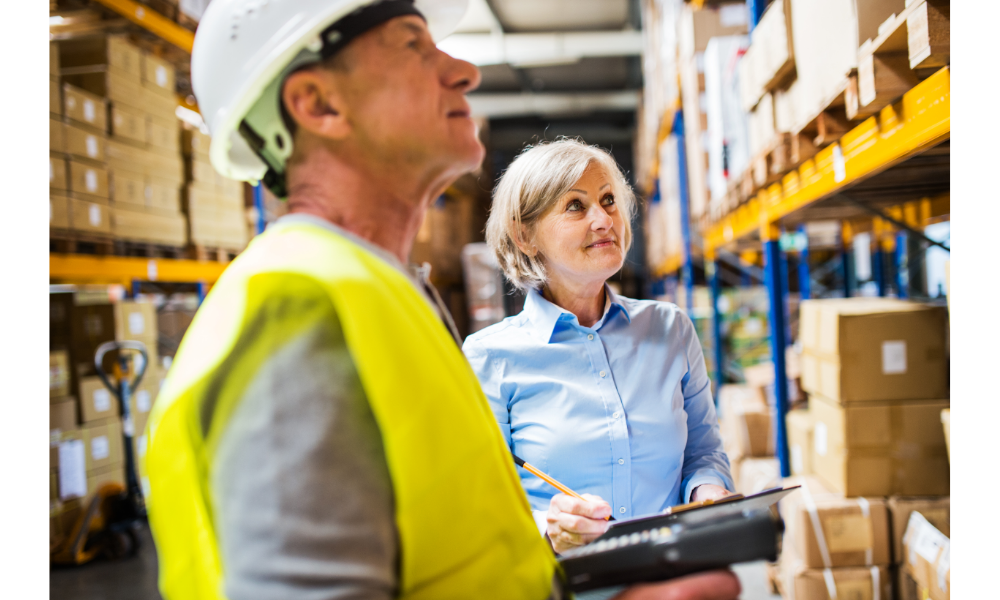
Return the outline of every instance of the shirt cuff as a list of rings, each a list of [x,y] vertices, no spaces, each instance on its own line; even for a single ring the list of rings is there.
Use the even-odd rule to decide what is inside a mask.
[[[684,491],[684,503],[689,503],[693,492],[695,488],[701,485],[708,484],[717,485],[726,489],[731,492],[734,492],[733,485],[715,471],[711,469],[700,470],[693,474],[686,484]]]
[[[541,535],[545,536],[547,528],[547,511],[542,511],[532,510],[532,515],[536,525]]]

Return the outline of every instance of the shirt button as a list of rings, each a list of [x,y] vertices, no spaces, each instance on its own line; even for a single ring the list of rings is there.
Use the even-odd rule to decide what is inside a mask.
[[[620,413],[618,412],[614,412],[613,414],[613,418],[616,419],[618,419],[620,415]]]
[[[588,336],[588,340],[592,340],[594,339],[594,335],[593,334],[589,334]]]
[[[625,461],[623,461],[625,460],[620,458],[619,460],[618,458],[618,464],[623,465]]]
[[[601,371],[599,376],[603,378],[606,377],[606,373],[605,371]]]
[[[624,507],[620,507],[620,513],[624,513],[626,512],[626,508]]]

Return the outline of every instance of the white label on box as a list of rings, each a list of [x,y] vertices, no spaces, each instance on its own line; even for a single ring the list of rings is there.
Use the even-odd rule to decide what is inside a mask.
[[[89,192],[97,192],[98,188],[98,180],[96,172],[92,169],[88,169],[85,173],[85,183],[86,187]]]
[[[155,260],[150,260],[147,264],[147,276],[149,281],[156,281],[158,274],[157,264]]]
[[[95,227],[100,226],[101,222],[101,211],[99,206],[95,205],[91,205],[88,212],[90,225]]]
[[[140,335],[144,333],[145,327],[145,322],[142,313],[136,313],[130,313],[128,318],[129,326],[130,335]]]
[[[151,407],[150,393],[146,390],[141,390],[136,393],[136,402],[137,410],[142,413],[148,413]]]
[[[762,333],[764,329],[761,319],[753,318],[749,318],[744,321],[744,332],[749,335],[758,335]]]
[[[804,471],[802,447],[796,444],[791,446],[790,448],[791,468],[793,473],[800,473]]]
[[[85,450],[83,440],[69,440],[59,444],[59,478],[60,498],[64,500],[76,497],[82,497],[86,495],[86,481]]]
[[[905,374],[907,371],[907,364],[906,341],[884,341],[882,344],[882,368],[883,374]]]
[[[817,422],[814,427],[814,449],[817,454],[821,456],[827,456],[827,428],[825,423],[821,422]]]
[[[156,84],[161,87],[166,87],[168,82],[167,81],[167,72],[165,67],[161,66],[157,66],[155,73]]]
[[[84,119],[88,122],[94,122],[96,115],[96,113],[93,101],[88,99],[84,101],[83,106]]]
[[[944,536],[938,532],[927,522],[925,522],[920,533],[917,538],[914,547],[915,552],[927,561],[932,564],[937,560],[938,554],[948,538],[942,539]]]
[[[741,3],[737,5],[732,4],[720,6],[718,13],[719,20],[722,27],[734,27],[747,25],[748,21],[748,9],[746,5]]]
[[[72,96],[70,96],[66,98],[66,106],[68,111],[75,109],[76,103],[76,99]]]
[[[55,447],[59,445],[61,437],[61,430],[57,428],[50,430],[50,446]]]
[[[147,201],[151,200],[152,196],[152,187],[148,185],[144,187],[144,194],[145,198]]]
[[[833,163],[835,182],[840,183],[846,179],[846,169],[845,160],[841,148],[838,143],[833,146]]]
[[[136,453],[139,458],[144,458],[146,454],[146,437],[144,434],[136,437]]]
[[[96,412],[105,412],[111,410],[111,399],[109,391],[106,389],[96,389],[93,394],[93,405]]]
[[[98,143],[96,137],[92,135],[88,135],[86,139],[86,149],[88,156],[93,158],[97,158],[98,154]]]
[[[107,459],[109,456],[109,441],[107,435],[103,435],[93,438],[91,441],[91,455],[93,460],[97,461]]]

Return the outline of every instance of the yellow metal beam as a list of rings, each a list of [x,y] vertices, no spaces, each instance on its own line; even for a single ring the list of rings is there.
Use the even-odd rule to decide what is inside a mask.
[[[677,273],[681,268],[683,260],[681,254],[668,256],[661,264],[654,268],[654,273],[656,277],[662,277]]]
[[[838,142],[819,152],[816,156],[785,176],[782,181],[758,192],[757,196],[707,230],[704,236],[706,248],[716,248],[755,233],[766,232],[768,227],[789,215],[946,140],[950,138],[950,72],[947,66],[919,84],[904,95],[901,101],[886,108],[843,136]]]
[[[227,265],[219,262],[172,259],[153,259],[137,257],[102,256],[52,253],[50,257],[50,281],[59,283],[130,284],[132,280],[171,282],[203,282],[209,284],[215,283]]]
[[[164,40],[191,54],[193,46],[194,34],[166,17],[150,9],[150,7],[130,0],[94,0],[100,4],[118,13]]]

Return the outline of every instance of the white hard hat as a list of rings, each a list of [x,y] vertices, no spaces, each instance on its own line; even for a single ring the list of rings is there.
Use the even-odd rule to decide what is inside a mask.
[[[204,14],[196,33],[192,54],[192,85],[201,111],[211,133],[210,159],[214,167],[227,178],[248,181],[264,180],[280,197],[284,194],[274,190],[274,182],[281,189],[283,176],[285,163],[292,150],[292,140],[280,114],[280,90],[285,77],[300,66],[322,61],[323,53],[339,41],[340,33],[325,31],[345,17],[353,18],[361,11],[375,12],[379,10],[405,14],[401,9],[416,9],[424,18],[435,42],[451,33],[465,13],[468,0],[213,0]]]

